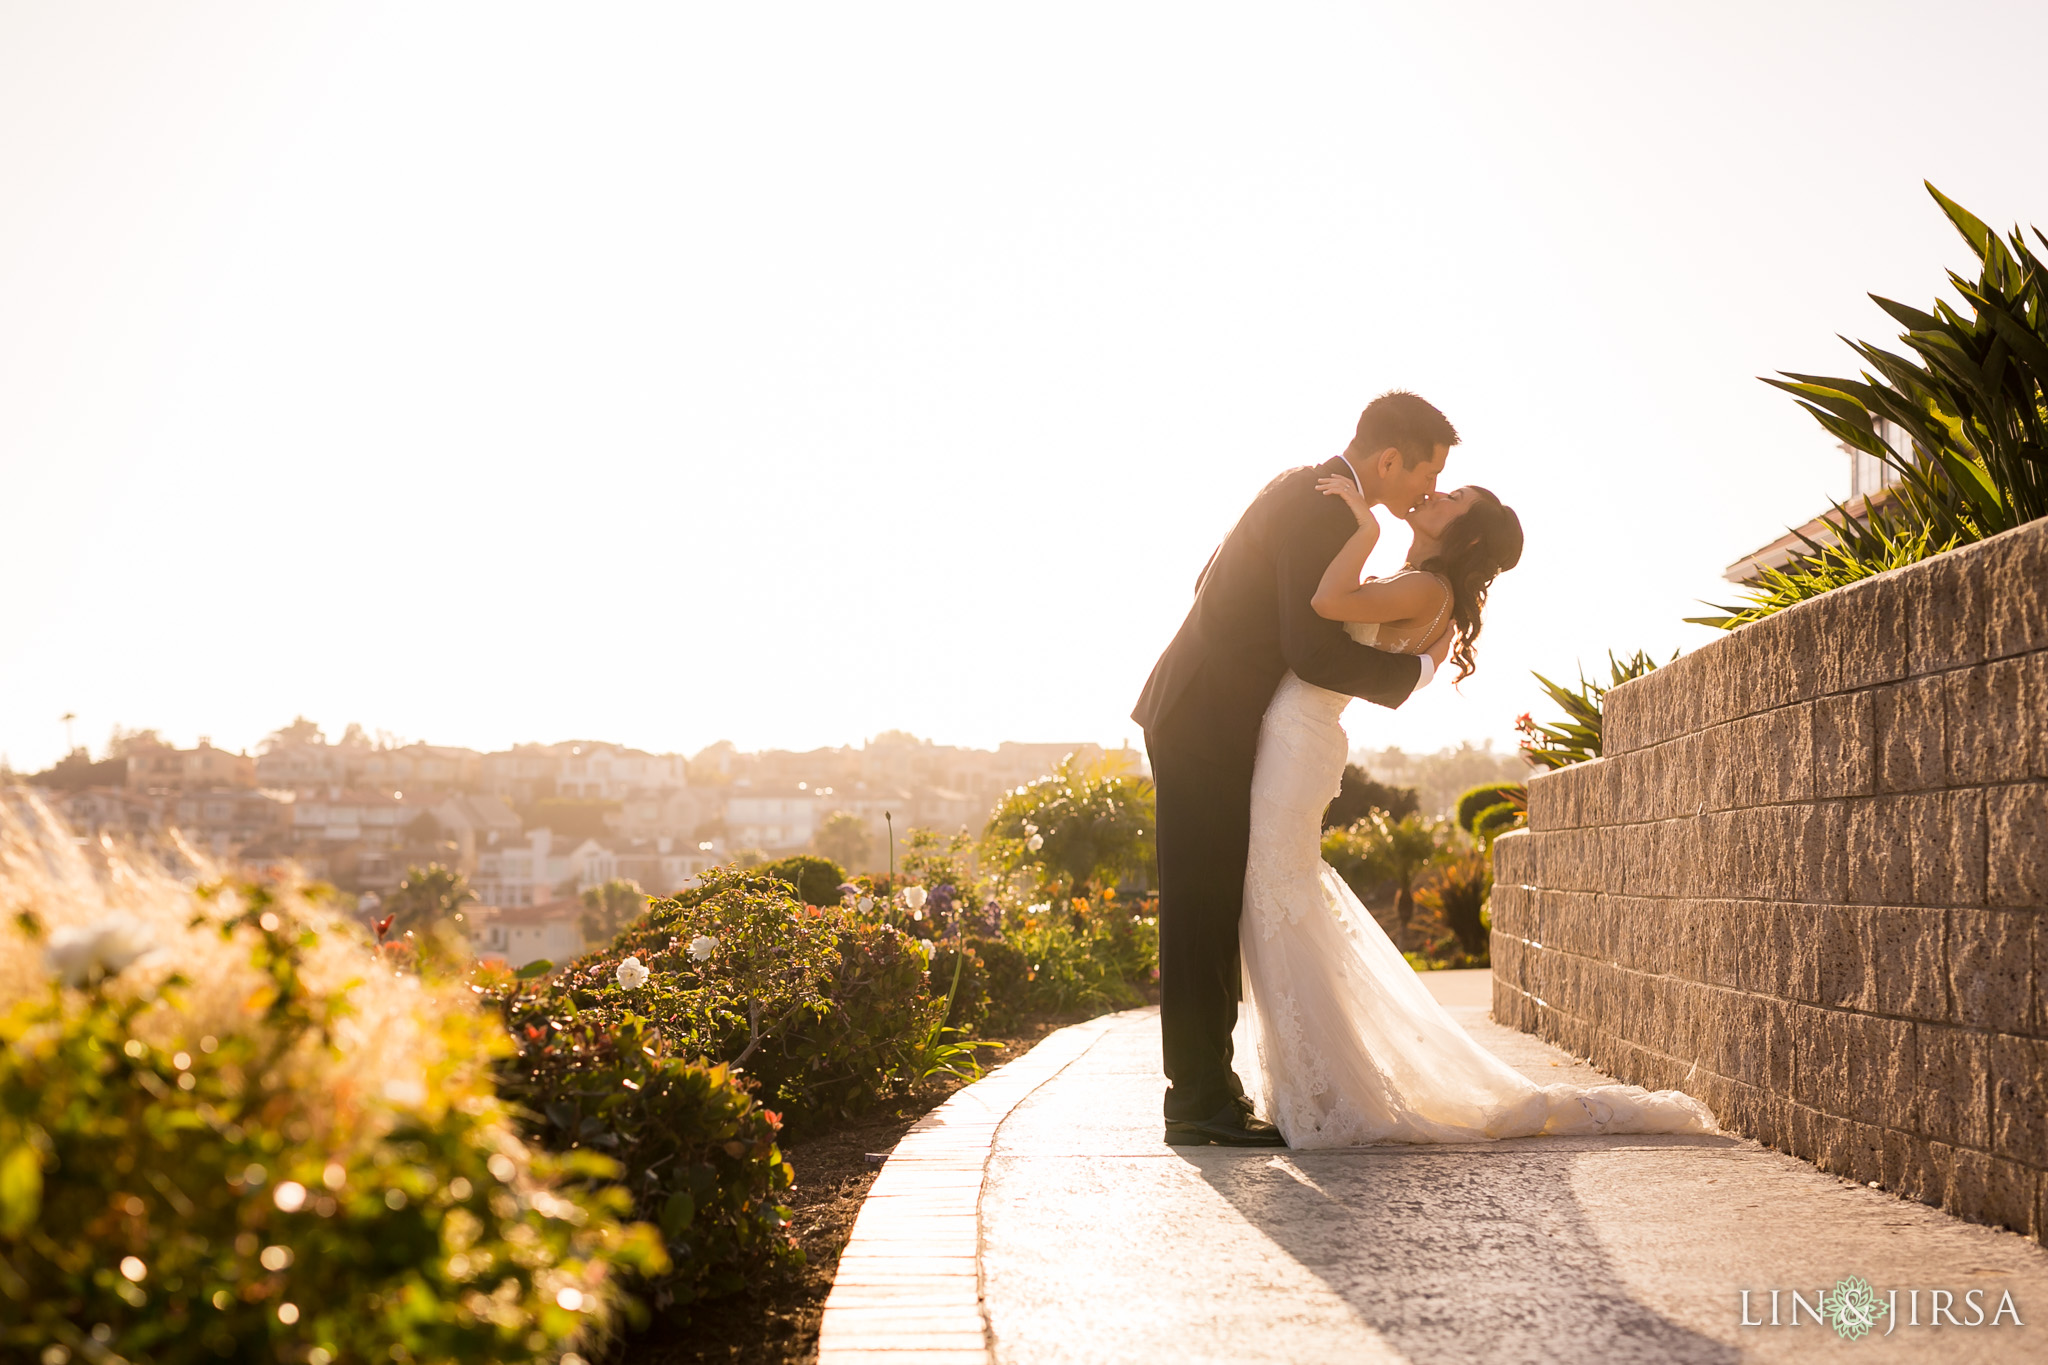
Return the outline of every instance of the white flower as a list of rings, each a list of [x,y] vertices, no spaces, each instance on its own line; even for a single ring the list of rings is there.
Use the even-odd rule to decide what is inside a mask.
[[[689,946],[689,954],[692,960],[700,963],[708,961],[718,946],[718,940],[713,937],[701,935],[693,939]]]
[[[1042,835],[1033,832],[1026,841],[1026,846],[1028,850],[1034,853],[1043,849],[1044,839]]]
[[[1026,914],[1049,914],[1051,910],[1050,902],[1041,902],[1026,906]]]
[[[926,902],[928,893],[924,887],[916,885],[905,887],[902,893],[905,904],[914,912],[920,911]]]
[[[628,990],[636,990],[645,984],[650,975],[646,967],[638,960],[637,956],[629,956],[620,963],[615,974],[617,982],[621,988]]]
[[[874,907],[874,897],[867,895],[863,895],[856,901],[856,909],[862,913],[870,912]]]
[[[935,950],[935,944],[930,940],[919,939],[913,941],[928,963]]]
[[[61,928],[53,933],[45,954],[46,965],[67,985],[80,988],[117,973],[157,950],[157,945],[142,924],[129,915],[116,912],[90,926]]]

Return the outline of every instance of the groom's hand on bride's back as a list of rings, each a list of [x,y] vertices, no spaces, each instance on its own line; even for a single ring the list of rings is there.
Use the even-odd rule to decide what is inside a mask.
[[[1453,630],[1446,629],[1441,634],[1437,641],[1425,652],[1436,668],[1441,668],[1448,657],[1452,644]]]

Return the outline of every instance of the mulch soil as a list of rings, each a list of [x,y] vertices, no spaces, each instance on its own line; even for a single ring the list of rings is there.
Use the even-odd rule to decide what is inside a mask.
[[[792,1228],[806,1260],[800,1269],[736,1296],[655,1315],[646,1328],[627,1337],[606,1359],[609,1365],[706,1365],[711,1362],[744,1362],[748,1365],[809,1365],[817,1359],[819,1325],[836,1267],[864,1198],[880,1169],[868,1155],[887,1153],[916,1121],[967,1082],[950,1079],[926,1084],[893,1105],[817,1133],[785,1149],[796,1180],[784,1200],[793,1211]],[[979,1053],[984,1072],[1022,1055],[1050,1032],[1087,1016],[1038,1020]]]

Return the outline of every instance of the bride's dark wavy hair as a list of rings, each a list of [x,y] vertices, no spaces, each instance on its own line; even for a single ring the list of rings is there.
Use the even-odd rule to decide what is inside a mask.
[[[1523,552],[1524,538],[1518,515],[1489,490],[1475,485],[1468,490],[1477,495],[1472,506],[1443,530],[1440,552],[1416,567],[1441,575],[1452,587],[1451,613],[1456,635],[1450,657],[1460,669],[1454,682],[1461,682],[1475,670],[1473,646],[1481,631],[1483,608],[1492,582],[1501,573],[1516,566]]]

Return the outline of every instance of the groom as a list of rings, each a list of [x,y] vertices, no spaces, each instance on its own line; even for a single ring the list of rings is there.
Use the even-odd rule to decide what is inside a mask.
[[[1230,1062],[1240,987],[1239,930],[1247,859],[1252,774],[1261,719],[1287,670],[1312,684],[1396,708],[1429,679],[1448,651],[1449,632],[1428,656],[1395,655],[1355,643],[1338,623],[1317,616],[1309,606],[1322,574],[1357,526],[1342,500],[1316,492],[1317,479],[1334,474],[1353,478],[1367,500],[1403,516],[1433,488],[1458,434],[1439,410],[1414,394],[1395,391],[1368,404],[1344,453],[1322,465],[1284,472],[1260,493],[1217,549],[1197,582],[1194,606],[1148,680],[1132,717],[1142,725],[1155,780],[1160,891],[1161,1026],[1166,1077],[1166,1142],[1185,1145],[1283,1146],[1278,1130],[1256,1117]]]

